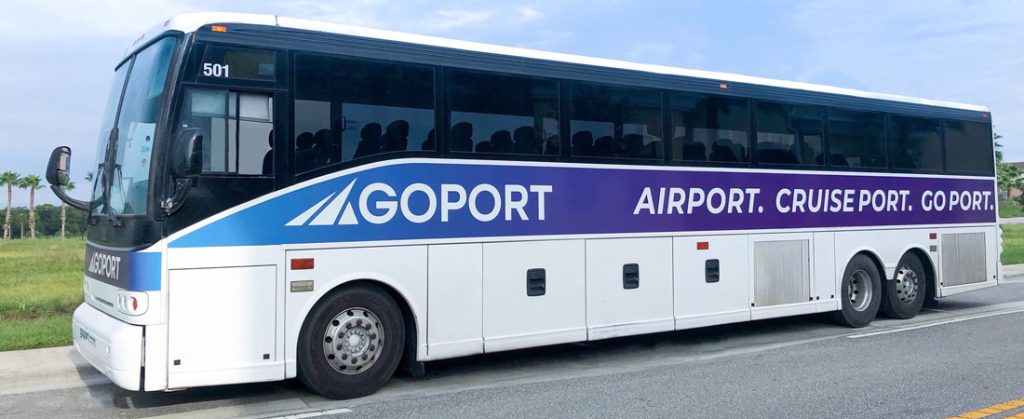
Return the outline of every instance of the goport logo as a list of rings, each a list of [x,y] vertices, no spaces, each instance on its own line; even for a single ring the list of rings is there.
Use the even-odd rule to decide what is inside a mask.
[[[370,183],[361,190],[353,203],[350,198],[357,183],[355,179],[339,192],[332,192],[291,220],[285,225],[290,227],[301,226],[356,225],[363,221],[373,224],[384,224],[399,216],[410,222],[420,224],[439,218],[442,223],[448,223],[454,213],[468,211],[472,218],[481,222],[491,222],[502,216],[504,220],[545,221],[546,195],[553,191],[552,185],[531,185],[507,184],[499,186],[483,183],[468,188],[459,184],[443,183],[435,187],[424,183],[412,183],[399,192],[388,184],[379,182]],[[427,202],[414,208],[409,203],[414,200]]]

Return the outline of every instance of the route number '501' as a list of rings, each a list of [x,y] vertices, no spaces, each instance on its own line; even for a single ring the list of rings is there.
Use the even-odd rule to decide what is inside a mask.
[[[229,65],[225,65],[210,63],[203,63],[203,76],[210,77],[230,77],[229,72]]]

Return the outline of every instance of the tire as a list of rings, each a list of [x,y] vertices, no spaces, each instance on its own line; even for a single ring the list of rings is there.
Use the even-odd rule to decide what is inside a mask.
[[[393,299],[383,290],[374,286],[358,285],[340,289],[328,295],[314,307],[307,318],[300,333],[297,349],[298,374],[300,381],[312,391],[332,399],[345,399],[364,396],[373,393],[382,387],[394,373],[402,357],[405,340],[405,330],[401,310]]]
[[[881,304],[881,312],[888,317],[899,319],[908,319],[914,317],[922,308],[926,299],[927,275],[923,264],[917,256],[911,253],[907,253],[900,260],[897,266],[895,277],[891,280],[885,281],[885,292]]]
[[[878,312],[881,300],[881,276],[875,263],[866,255],[858,254],[851,259],[844,272],[839,294],[842,305],[841,310],[830,313],[834,323],[850,327],[859,328],[868,325],[875,317]]]

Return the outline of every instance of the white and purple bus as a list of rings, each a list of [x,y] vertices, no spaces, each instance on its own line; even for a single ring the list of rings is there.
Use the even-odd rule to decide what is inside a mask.
[[[70,199],[60,186],[67,178],[71,151],[63,146],[53,152],[48,179],[65,202],[90,211],[84,301],[72,317],[76,349],[115,383],[128,390],[148,391],[298,378],[314,391],[334,399],[361,396],[379,389],[398,368],[419,372],[426,361],[531,347],[826,312],[843,325],[861,328],[881,314],[910,319],[931,299],[996,285],[1000,276],[992,130],[988,108],[806,84],[510,48],[262,15],[194,14],[171,18],[136,40],[117,69],[99,136],[97,175],[89,202]]]

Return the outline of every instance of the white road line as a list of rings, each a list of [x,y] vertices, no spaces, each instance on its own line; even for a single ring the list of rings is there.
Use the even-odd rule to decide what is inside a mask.
[[[343,414],[352,412],[352,409],[342,408],[340,409],[326,410],[292,415],[282,416],[277,417],[272,419],[302,419],[320,417],[330,415]]]
[[[984,313],[972,316],[959,317],[951,319],[913,326],[860,334],[848,335],[847,338],[854,339],[869,337],[887,334],[896,333],[938,326],[965,321],[990,317],[1009,314],[1024,312],[1024,309],[1016,309],[1014,310]]]

